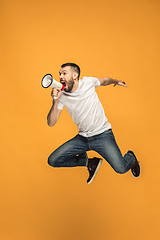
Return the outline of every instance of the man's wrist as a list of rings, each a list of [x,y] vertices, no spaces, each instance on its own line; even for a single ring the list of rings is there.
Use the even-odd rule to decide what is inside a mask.
[[[54,97],[52,101],[53,105],[57,105],[59,101],[58,99],[54,99]]]

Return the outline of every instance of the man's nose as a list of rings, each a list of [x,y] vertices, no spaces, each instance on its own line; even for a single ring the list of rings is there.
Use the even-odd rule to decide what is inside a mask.
[[[60,79],[61,80],[63,80],[63,76],[61,74]]]

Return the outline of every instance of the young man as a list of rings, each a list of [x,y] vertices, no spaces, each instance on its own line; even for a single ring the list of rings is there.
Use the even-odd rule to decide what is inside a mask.
[[[49,156],[48,161],[49,165],[56,167],[65,167],[86,166],[89,172],[89,177],[86,183],[90,184],[93,180],[102,162],[102,158],[88,158],[86,151],[93,150],[100,154],[112,167],[117,173],[124,173],[131,169],[133,176],[138,177],[140,174],[140,166],[133,151],[129,150],[123,157],[114,137],[111,126],[106,117],[103,108],[94,87],[105,86],[112,84],[127,87],[124,82],[107,77],[101,78],[87,77],[83,77],[83,79],[79,80],[80,74],[80,70],[79,66],[73,63],[67,63],[62,65],[59,73],[60,75],[60,81],[65,87],[64,92],[57,88],[52,89],[51,95],[53,98],[53,104],[48,114],[47,119],[48,125],[51,127],[55,125],[64,106],[65,106],[68,112],[79,129],[79,133],[72,139],[65,143],[57,149]]]

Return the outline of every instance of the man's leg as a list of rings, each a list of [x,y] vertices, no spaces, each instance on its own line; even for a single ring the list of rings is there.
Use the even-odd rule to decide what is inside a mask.
[[[108,130],[108,131],[93,137],[91,143],[90,141],[90,145],[91,149],[99,153],[102,157],[108,161],[108,162],[116,172],[121,173],[121,174],[126,172],[132,168],[136,161],[135,156],[129,151],[123,157],[119,148],[117,144],[114,136],[112,130]]]
[[[89,184],[93,181],[102,162],[102,159],[98,158],[96,158],[88,159],[88,157],[86,151],[90,150],[87,139],[86,138],[79,135],[77,135],[77,136],[65,143],[57,149],[49,156],[48,161],[49,165],[53,166],[54,167],[68,167],[85,166],[87,167],[89,174],[89,176],[87,182]],[[90,160],[90,165],[89,163]]]
[[[48,160],[48,164],[54,167],[70,167],[83,166],[87,166],[88,164],[88,158],[86,152],[88,149],[87,143],[80,138],[79,135],[76,135],[75,137],[65,143],[57,149],[49,156]]]

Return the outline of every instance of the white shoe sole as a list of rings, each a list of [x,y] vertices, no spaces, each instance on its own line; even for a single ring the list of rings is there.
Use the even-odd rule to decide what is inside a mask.
[[[102,163],[102,159],[101,158],[98,164],[94,174],[91,179],[88,183],[88,184],[92,183],[92,182],[94,179]]]

